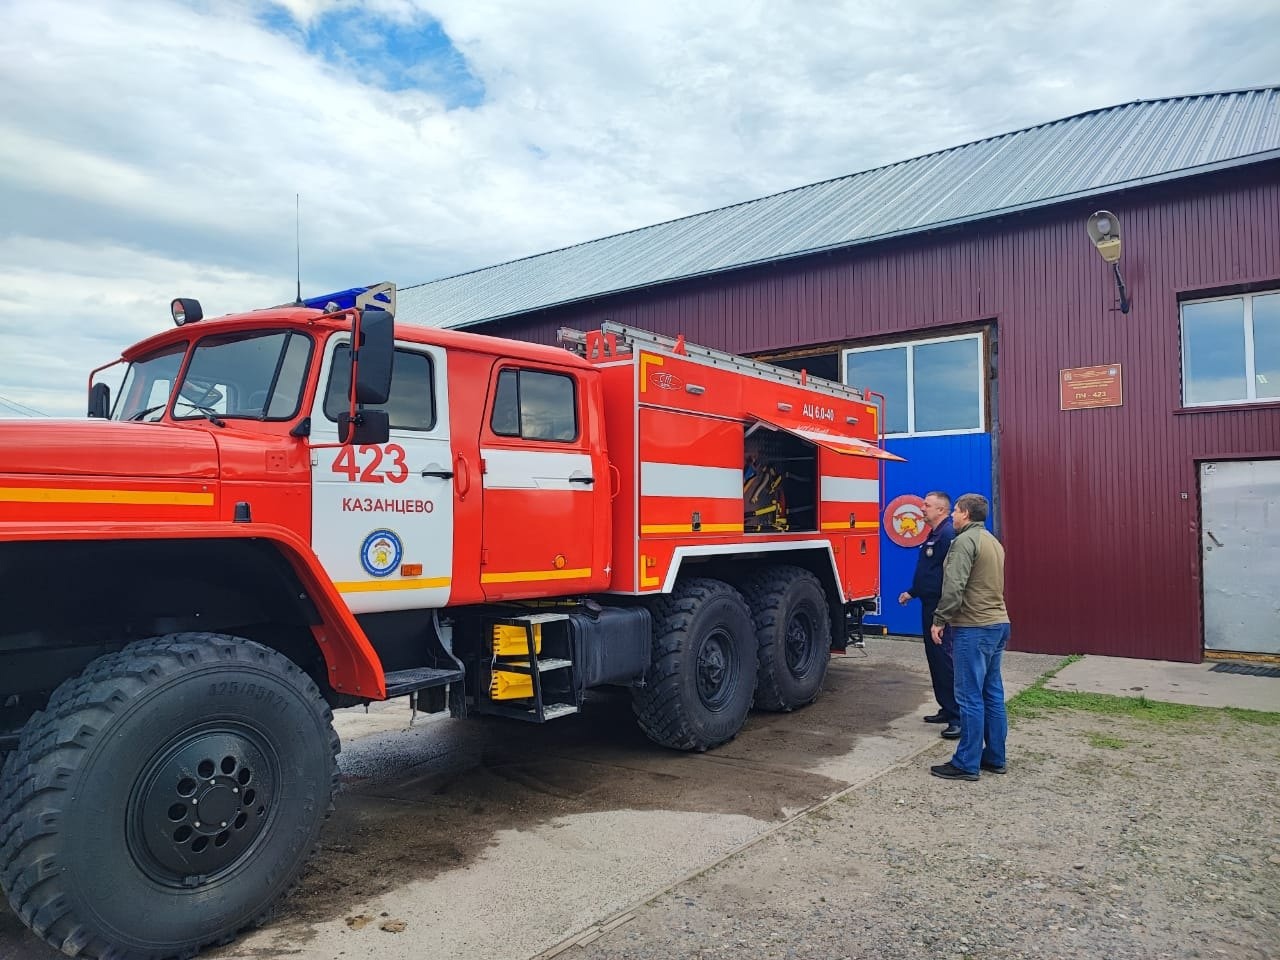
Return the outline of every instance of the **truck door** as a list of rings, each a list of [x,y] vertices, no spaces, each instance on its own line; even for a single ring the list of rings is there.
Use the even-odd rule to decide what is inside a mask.
[[[608,556],[602,546],[608,538],[601,536],[598,498],[609,496],[608,468],[597,439],[593,445],[586,386],[581,371],[541,367],[531,363],[503,362],[496,367],[490,387],[487,416],[481,430],[480,453],[483,463],[483,516],[481,585],[487,600],[560,595],[602,589],[609,583]]]
[[[389,400],[383,407],[390,416],[389,442],[370,446],[320,446],[337,443],[336,416],[347,407],[350,372],[350,342],[330,342],[312,414],[312,521],[312,547],[354,613],[442,607],[449,602],[452,568],[454,514],[446,355],[444,348],[397,341]]]

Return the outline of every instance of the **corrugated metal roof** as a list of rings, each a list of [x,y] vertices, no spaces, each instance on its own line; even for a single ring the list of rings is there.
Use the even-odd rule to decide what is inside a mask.
[[[619,292],[987,218],[1111,190],[1184,177],[1280,156],[1280,86],[1134,102],[1092,111],[871,170],[400,290],[397,318],[410,323],[459,327]]]

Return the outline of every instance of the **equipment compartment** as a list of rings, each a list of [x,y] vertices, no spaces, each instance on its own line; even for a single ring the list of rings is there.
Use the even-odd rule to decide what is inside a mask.
[[[744,531],[748,533],[812,531],[818,529],[818,487],[819,477],[818,446],[786,432],[773,430],[758,424],[744,432],[743,501]]]

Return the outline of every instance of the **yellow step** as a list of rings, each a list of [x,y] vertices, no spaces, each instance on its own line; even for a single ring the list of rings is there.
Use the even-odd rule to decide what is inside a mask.
[[[491,700],[525,699],[533,697],[533,679],[532,675],[499,670],[493,670],[489,694]]]
[[[528,656],[528,639],[526,629],[523,625],[514,625],[494,624],[493,629],[493,654],[497,656]],[[534,640],[534,651],[535,655],[541,652],[542,641],[541,624],[536,623],[532,625]]]

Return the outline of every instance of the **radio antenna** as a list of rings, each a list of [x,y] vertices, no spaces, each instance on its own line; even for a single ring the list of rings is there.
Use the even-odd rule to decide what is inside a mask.
[[[295,306],[304,306],[301,296],[300,263],[300,194],[295,193],[295,237],[296,259],[296,272],[297,282]]]

